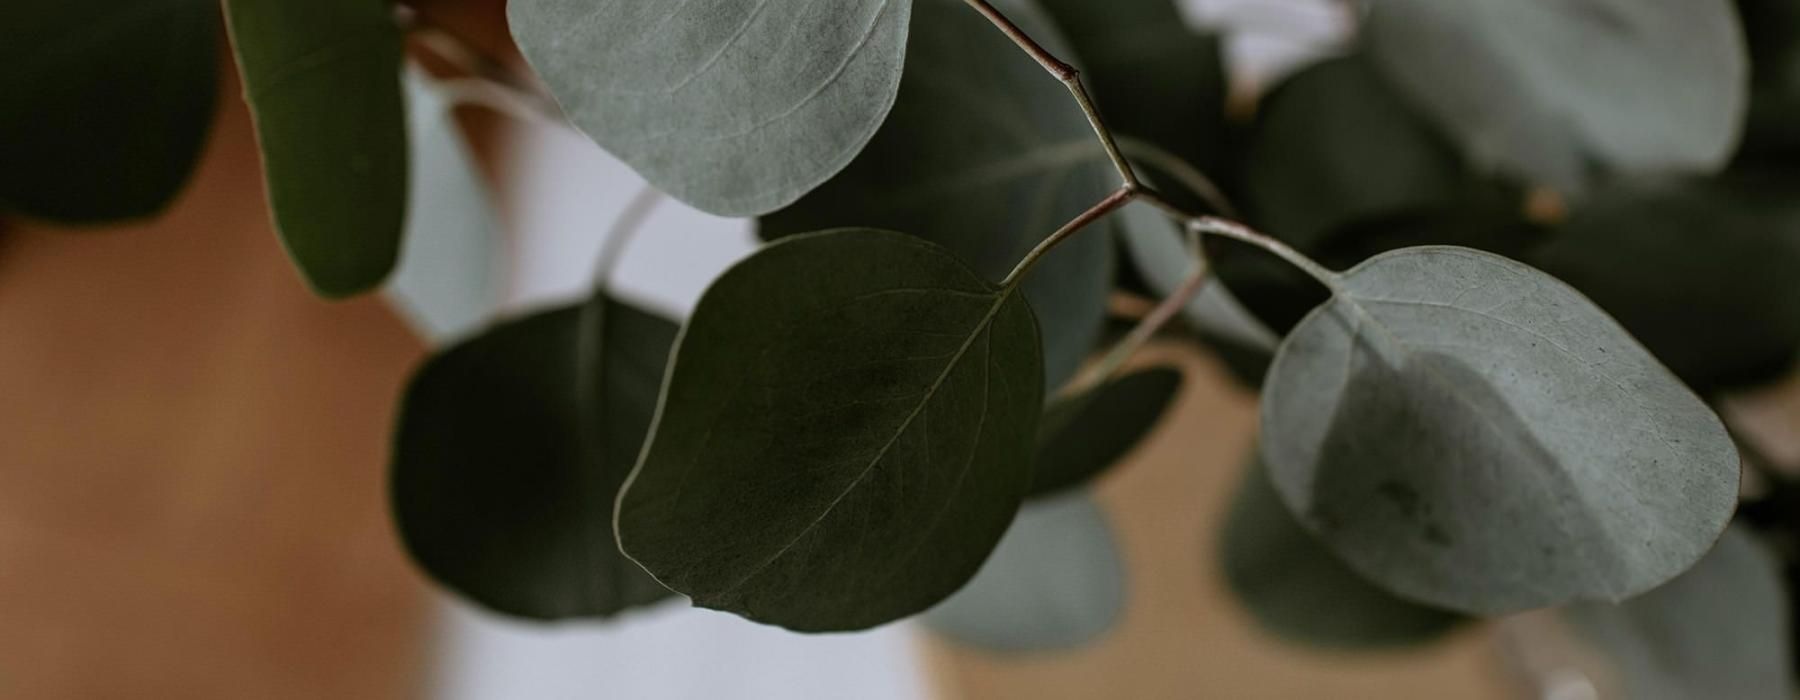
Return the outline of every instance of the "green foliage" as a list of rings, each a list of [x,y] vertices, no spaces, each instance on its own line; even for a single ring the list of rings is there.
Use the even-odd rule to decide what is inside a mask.
[[[1031,447],[1042,399],[1042,364],[1033,314],[1015,289],[992,286],[939,246],[898,233],[847,229],[782,239],[729,270],[707,290],[677,345],[648,445],[618,501],[617,530],[624,551],[665,584],[701,605],[802,631],[863,629],[922,611],[969,581],[1004,532],[1031,480]]]
[[[519,47],[551,89],[573,123],[664,191],[704,210],[723,215],[758,215],[789,204],[846,166],[875,133],[893,104],[906,52],[912,0],[834,0],[829,7],[790,2],[712,2],[704,9],[664,0],[512,0],[507,13]]]
[[[340,297],[367,291],[382,282],[396,264],[407,197],[407,151],[405,111],[400,82],[401,36],[392,18],[393,8],[384,0],[226,0],[226,14],[244,85],[244,96],[253,111],[275,223],[288,252],[308,282],[321,296]]]
[[[540,619],[606,616],[665,598],[670,592],[618,553],[611,527],[614,495],[626,477],[648,431],[658,391],[657,380],[678,331],[674,323],[616,300],[597,298],[585,304],[551,310],[511,320],[435,355],[413,377],[404,395],[395,441],[391,483],[394,512],[402,538],[415,560],[441,583],[498,612]]]
[[[0,112],[0,212],[77,223],[92,223],[149,216],[163,209],[188,180],[209,127],[216,98],[216,4],[210,0],[153,0],[125,3],[96,0],[12,0],[0,7]]]
[[[1182,375],[1177,368],[1159,367],[1135,372],[1072,396],[1053,401],[1044,411],[1039,430],[1030,496],[1037,497],[1061,492],[1090,480],[1124,456],[1149,433],[1177,394],[1182,384]]]
[[[1262,454],[1278,491],[1305,525],[1362,574],[1403,596],[1455,610],[1491,615],[1578,600],[1616,601],[1650,589],[1689,567],[1706,552],[1735,509],[1739,464],[1735,448],[1714,413],[1611,319],[1568,286],[1516,262],[1465,248],[1408,248],[1378,256],[1344,274],[1333,300],[1303,320],[1286,338],[1263,387]]]

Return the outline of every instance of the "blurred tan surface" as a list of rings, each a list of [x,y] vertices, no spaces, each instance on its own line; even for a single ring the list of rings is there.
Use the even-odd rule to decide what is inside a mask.
[[[1178,364],[1187,377],[1181,398],[1149,439],[1099,482],[1099,496],[1117,531],[1130,579],[1126,614],[1111,632],[1092,647],[1069,653],[1002,658],[928,639],[927,656],[940,695],[947,700],[1006,700],[1218,698],[1236,700],[1310,698],[1392,700],[1419,699],[1498,700],[1514,697],[1489,637],[1481,629],[1464,631],[1445,642],[1417,650],[1379,653],[1321,652],[1294,646],[1263,633],[1230,596],[1217,562],[1217,538],[1227,508],[1236,491],[1256,424],[1256,398],[1235,385],[1217,362],[1170,346],[1147,350],[1145,361]]]
[[[98,231],[58,231],[27,224],[0,233],[0,573],[0,698],[402,698],[416,696],[428,606],[388,527],[383,482],[393,399],[421,347],[374,297],[332,305],[312,296],[285,260],[268,222],[252,134],[234,83],[221,87],[221,116],[197,180],[169,213],[152,223]]]

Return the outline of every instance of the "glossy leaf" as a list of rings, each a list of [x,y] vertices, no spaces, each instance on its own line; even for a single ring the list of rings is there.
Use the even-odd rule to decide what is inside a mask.
[[[1580,600],[1616,601],[1655,587],[1692,565],[1709,548],[1735,508],[1739,463],[1735,448],[1713,412],[1619,326],[1579,293],[1548,276],[1505,258],[1462,248],[1423,246],[1380,255],[1343,274],[1338,296],[1303,320],[1285,340],[1264,384],[1262,454],[1277,490],[1306,526],[1359,573],[1406,598],[1469,613],[1500,613]]]
[[[1472,176],[1452,146],[1387,84],[1365,56],[1354,54],[1322,61],[1292,75],[1260,103],[1245,168],[1244,189],[1248,207],[1262,229],[1304,249],[1311,249],[1335,229],[1363,219],[1455,201],[1476,187]]]
[[[1089,481],[1118,461],[1150,433],[1182,387],[1182,374],[1177,368],[1157,367],[1131,373],[1083,393],[1054,401],[1047,407],[1041,420],[1034,463],[1034,478],[1029,496],[1038,497],[1061,492]]]
[[[391,483],[394,511],[403,542],[421,567],[445,585],[491,610],[539,619],[606,616],[663,599],[671,594],[620,553],[612,532],[613,501],[648,431],[662,371],[678,328],[672,322],[609,299],[602,310],[589,305],[566,307],[511,320],[434,356],[413,376],[403,400],[393,456]]]
[[[1732,698],[1736,700],[1779,700],[1794,697],[1797,690],[1790,665],[1793,644],[1787,611],[1788,595],[1780,576],[1779,562],[1744,529],[1728,529],[1713,550],[1692,569],[1663,586],[1619,605],[1590,604],[1570,607],[1561,613],[1579,635],[1604,652],[1621,685],[1619,696],[1641,700],[1684,700],[1692,698]]]
[[[407,197],[407,160],[406,123],[400,81],[402,46],[391,3],[381,0],[226,0],[227,17],[247,100],[253,112],[275,225],[289,254],[313,289],[326,297],[342,297],[366,291],[381,283],[396,264]]]
[[[921,618],[926,627],[958,644],[999,653],[1051,652],[1079,648],[1110,631],[1121,615],[1126,601],[1126,574],[1105,514],[1088,493],[1074,492],[1026,505],[975,578],[945,601],[925,613]]]
[[[766,239],[840,226],[870,226],[910,232],[950,249],[989,280],[1001,280],[1036,243],[1110,192],[1116,178],[1089,126],[1062,86],[961,0],[919,0],[914,10],[919,26],[931,28],[912,35],[900,96],[887,123],[849,169],[794,205],[761,219],[761,235]],[[1110,221],[1103,221],[1051,252],[1027,279],[1024,292],[1038,314],[1044,338],[1047,387],[1061,387],[1097,344],[1112,280]],[[1006,4],[1007,15],[1054,51],[1063,48],[1046,21],[1026,4]]]
[[[1031,451],[1042,400],[1042,366],[1032,313],[1017,291],[1000,291],[935,244],[899,233],[848,229],[782,239],[730,269],[707,290],[679,340],[649,444],[620,497],[616,529],[625,552],[668,586],[691,597],[695,604],[802,631],[864,629],[923,611],[969,581],[1005,531],[1031,481]]]
[[[1597,177],[1616,172],[1706,171],[1721,167],[1733,150],[1747,106],[1748,67],[1743,36],[1731,0],[1559,0],[1555,2],[1494,2],[1490,0],[1377,0],[1364,28],[1373,57],[1397,87],[1443,127],[1477,164],[1569,192],[1581,191]]]
[[[841,170],[867,144],[893,103],[905,56],[912,0],[837,0],[826,4],[733,0],[687,3],[658,0],[512,0],[507,11],[517,44],[577,127],[664,191],[707,212],[735,216],[762,214],[790,203]]]
[[[206,0],[146,0],[125,3],[100,0],[14,0],[0,7],[0,128],[0,211],[65,222],[90,223],[149,216],[163,209],[186,184],[203,146],[216,102],[217,3]]]
[[[1222,164],[1226,84],[1221,42],[1217,35],[1196,31],[1185,22],[1175,0],[1037,0],[1068,41],[1079,61],[1084,80],[1112,130],[1126,138],[1146,143],[1194,167],[1210,171]]]
[[[1722,179],[1682,178],[1629,182],[1599,190],[1582,202],[1566,225],[1555,231],[1530,259],[1541,268],[1573,285],[1611,314],[1682,379],[1703,392],[1778,378],[1800,354],[1800,249],[1800,204],[1794,179],[1765,180],[1736,176]]]
[[[497,217],[473,156],[452,113],[452,107],[421,72],[410,72],[405,80],[411,157],[408,215],[405,231],[406,244],[387,290],[387,295],[421,336],[438,344],[457,339],[488,322],[494,316],[504,291],[500,268],[506,252]]]
[[[1295,519],[1272,486],[1266,469],[1254,458],[1246,471],[1225,523],[1220,547],[1224,574],[1232,592],[1259,624],[1276,635],[1298,643],[1329,648],[1374,649],[1414,645],[1436,640],[1468,619],[1463,616],[1405,600],[1376,586],[1350,568]]]

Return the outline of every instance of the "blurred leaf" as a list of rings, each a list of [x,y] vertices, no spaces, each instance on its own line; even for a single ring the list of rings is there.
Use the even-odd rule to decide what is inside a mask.
[[[1333,230],[1365,219],[1450,203],[1475,195],[1481,186],[1450,144],[1385,82],[1364,56],[1354,54],[1325,60],[1293,74],[1261,102],[1250,143],[1243,188],[1253,218],[1265,231],[1303,249],[1313,249]]]
[[[1800,180],[1761,181],[1744,175],[1723,179],[1680,178],[1626,182],[1596,192],[1580,204],[1571,218],[1530,259],[1542,269],[1570,283],[1613,316],[1682,379],[1703,392],[1775,379],[1787,370],[1800,353],[1800,235]]]
[[[1376,0],[1363,27],[1374,59],[1399,89],[1444,128],[1476,164],[1570,193],[1582,191],[1598,177],[1620,172],[1709,171],[1722,167],[1735,145],[1747,105],[1748,68],[1743,37],[1731,0],[1564,0],[1557,2],[1497,2],[1490,0]]]
[[[487,190],[449,104],[421,72],[409,72],[405,80],[411,157],[408,215],[404,236],[406,244],[386,294],[420,335],[436,344],[457,339],[491,320],[503,294],[500,267],[506,250]]]
[[[978,574],[959,591],[921,616],[926,628],[957,643],[992,652],[1013,653],[1058,651],[1079,648],[1111,630],[1123,611],[1126,595],[1126,574],[1104,512],[1087,493],[1078,491],[1025,505]]]
[[[907,70],[892,115],[864,152],[844,172],[792,206],[760,219],[764,239],[842,226],[867,226],[906,231],[948,248],[990,280],[1000,280],[1038,242],[1107,194],[1116,178],[1091,130],[1063,87],[961,0],[919,0],[914,10],[919,26],[931,29],[912,34]],[[1099,336],[1112,282],[1111,246],[1104,231],[1113,225],[1105,220],[1050,253],[1028,277],[1024,289],[1042,326],[1047,388],[1061,387],[1093,349]],[[1010,17],[1053,51],[1064,52],[1047,22],[1027,5],[1005,7]]]
[[[671,595],[620,552],[612,531],[614,499],[648,431],[664,365],[678,329],[674,323],[609,298],[511,320],[433,356],[411,380],[402,403],[392,463],[392,503],[402,539],[418,564],[441,583],[485,607],[511,615],[548,620],[612,615]]]
[[[1175,0],[1039,0],[1039,4],[1069,41],[1089,89],[1113,132],[1152,144],[1168,154],[1206,172],[1222,165],[1226,80],[1219,36],[1198,32],[1186,25]],[[1171,196],[1185,194],[1176,188]]]
[[[227,16],[248,103],[252,107],[276,227],[289,254],[315,291],[326,297],[345,297],[366,291],[380,284],[396,264],[407,199],[407,159],[406,123],[400,81],[402,46],[391,3],[381,0],[226,0]]]
[[[1737,5],[1742,16],[1751,62],[1751,100],[1740,158],[1748,160],[1765,160],[1775,157],[1791,162],[1800,161],[1800,3],[1793,0],[1738,0]]]
[[[825,4],[750,2],[671,3],[664,0],[511,0],[507,14],[520,49],[578,127],[660,189],[705,211],[728,216],[758,215],[787,205],[845,167],[870,139],[892,106],[906,51],[912,0],[838,0]]]
[[[1045,409],[1039,428],[1032,486],[1028,496],[1035,498],[1063,491],[1087,482],[1114,464],[1150,433],[1179,391],[1183,381],[1180,370],[1170,367],[1157,367],[1131,373],[1078,395],[1055,400]]]
[[[0,7],[0,130],[0,210],[64,222],[92,223],[149,216],[163,209],[187,183],[205,141],[216,100],[217,4],[208,0],[142,0],[122,3],[99,0],[9,0]]]
[[[1463,616],[1404,600],[1367,581],[1335,556],[1294,518],[1269,481],[1267,471],[1253,454],[1224,525],[1220,547],[1224,574],[1233,593],[1261,625],[1276,635],[1298,643],[1330,648],[1374,649],[1422,644],[1438,639],[1468,620]]]
[[[1183,232],[1163,212],[1141,203],[1133,203],[1115,215],[1121,222],[1121,238],[1137,272],[1156,295],[1169,295],[1180,287],[1192,269],[1193,257],[1182,240]],[[1200,293],[1183,310],[1183,318],[1206,337],[1227,340],[1230,344],[1272,353],[1281,339],[1242,304],[1232,290],[1239,288],[1236,283],[1222,285],[1216,264]]]
[[[1453,247],[1407,248],[1373,258],[1341,276],[1342,291],[1293,330],[1271,367],[1263,395],[1261,453],[1277,489],[1305,526],[1360,574],[1402,597],[1461,612],[1494,614],[1581,600],[1619,600],[1660,585],[1701,558],[1736,506],[1739,462],[1735,448],[1714,413],[1611,319],[1577,292],[1536,270],[1491,254]]]
[[[1695,698],[1731,698],[1735,700],[1780,700],[1794,697],[1797,690],[1790,667],[1792,639],[1787,616],[1788,600],[1775,558],[1748,532],[1732,527],[1695,567],[1661,587],[1619,605],[1591,604],[1568,607],[1561,613],[1583,637],[1609,656],[1623,683],[1624,696],[1639,700],[1685,700]]]
[[[616,529],[625,552],[667,585],[704,606],[801,631],[860,630],[919,613],[970,580],[1006,529],[1031,481],[1031,452],[1042,404],[1042,364],[1031,310],[1016,291],[995,288],[938,245],[900,233],[849,229],[782,239],[730,269],[707,290],[679,340],[650,441],[621,496]]]

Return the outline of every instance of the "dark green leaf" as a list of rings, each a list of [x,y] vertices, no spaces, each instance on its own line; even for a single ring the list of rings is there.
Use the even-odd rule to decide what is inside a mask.
[[[1055,401],[1046,408],[1040,424],[1030,497],[1039,497],[1063,491],[1088,481],[1119,460],[1148,434],[1178,393],[1182,383],[1182,373],[1176,368],[1158,367],[1132,373],[1080,394]]]
[[[95,222],[148,216],[164,208],[188,180],[206,137],[216,99],[217,4],[209,0],[141,0],[133,3],[96,0],[7,0],[0,9],[0,123],[0,210],[67,222]]]
[[[1800,158],[1800,3],[1793,0],[1738,0],[1751,59],[1751,101],[1740,157],[1744,160],[1766,160],[1772,157],[1793,161]]]
[[[322,296],[343,298],[378,286],[396,264],[407,197],[407,142],[400,74],[402,46],[391,3],[384,0],[226,0],[227,16],[248,103],[252,107],[276,227],[289,254],[312,287]]]
[[[1547,243],[1530,258],[1537,266],[1573,285],[1611,314],[1678,375],[1701,392],[1775,379],[1800,355],[1800,190],[1798,180],[1761,181],[1744,176],[1726,179],[1662,179],[1624,183],[1598,191],[1579,205],[1569,222],[1551,235]]]
[[[1222,531],[1221,553],[1224,573],[1231,590],[1264,628],[1286,639],[1318,647],[1368,649],[1415,645],[1439,639],[1468,618],[1404,600],[1370,583],[1332,554],[1328,548],[1298,523],[1270,483],[1267,471],[1253,455]]]
[[[730,269],[707,290],[679,340],[650,441],[621,496],[616,527],[624,551],[664,583],[703,606],[802,631],[863,629],[921,612],[970,580],[1009,524],[1031,480],[1031,451],[1042,403],[1042,362],[1032,313],[1017,291],[996,289],[942,248],[916,237],[872,230],[848,229],[782,239]]]
[[[1373,57],[1398,88],[1446,130],[1475,163],[1569,192],[1581,191],[1598,176],[1621,172],[1715,169],[1723,165],[1735,145],[1748,102],[1748,70],[1743,35],[1731,0],[1564,0],[1557,2],[1498,2],[1491,0],[1376,0],[1364,26]]]
[[[842,169],[868,142],[893,104],[906,50],[912,0],[840,0],[815,4],[738,0],[690,3],[661,0],[512,0],[507,11],[516,42],[573,121],[582,130],[661,189],[694,206],[720,215],[759,215],[790,203]]]
[[[891,117],[865,151],[844,172],[791,207],[762,218],[761,233],[766,239],[839,226],[869,226],[910,232],[950,249],[988,279],[1001,279],[1038,241],[1109,193],[1115,177],[1096,139],[1065,89],[961,0],[919,0],[914,10],[919,26],[931,29],[912,34],[906,73]],[[1025,291],[1043,327],[1047,386],[1059,387],[1073,374],[1098,341],[1112,279],[1110,222],[1103,222],[1050,253],[1026,280]],[[1063,48],[1044,20],[1027,5],[1007,6],[1009,16],[1054,51]]]
[[[1622,685],[1617,696],[1643,700],[1687,700],[1697,698],[1730,698],[1734,700],[1781,700],[1793,698],[1797,690],[1790,666],[1792,642],[1787,613],[1788,599],[1775,558],[1745,530],[1729,528],[1711,552],[1692,569],[1659,588],[1619,605],[1590,604],[1570,607],[1562,613],[1580,635],[1606,654]]]
[[[391,467],[393,507],[403,541],[420,566],[445,585],[492,610],[537,619],[608,616],[667,597],[671,593],[620,554],[611,529],[614,499],[649,429],[662,371],[678,328],[672,322],[609,299],[602,310],[589,306],[567,307],[512,320],[432,357],[411,380],[402,404]]]
[[[1013,653],[1067,650],[1087,644],[1111,629],[1122,613],[1126,597],[1126,574],[1104,511],[1083,491],[1025,505],[986,563],[970,583],[921,617],[929,629],[958,643],[993,652]]]
[[[1306,526],[1358,572],[1396,594],[1436,606],[1473,613],[1499,613],[1581,600],[1620,600],[1657,586],[1697,562],[1724,527],[1736,504],[1739,463],[1734,446],[1714,413],[1611,319],[1573,289],[1536,270],[1497,256],[1461,248],[1424,246],[1379,255],[1343,275],[1338,296],[1302,321],[1283,343],[1264,386],[1262,454],[1276,488]]]

